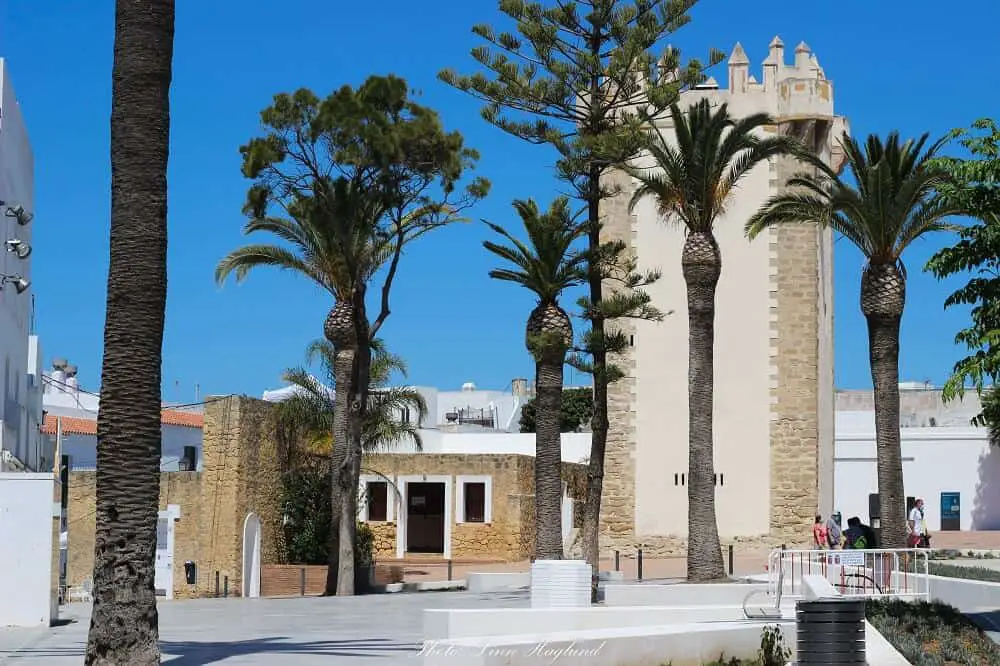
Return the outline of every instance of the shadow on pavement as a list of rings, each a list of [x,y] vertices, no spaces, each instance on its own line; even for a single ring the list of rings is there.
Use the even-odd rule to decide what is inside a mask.
[[[279,658],[283,655],[314,655],[340,657],[378,657],[393,656],[403,653],[417,653],[422,649],[420,644],[399,642],[386,638],[304,641],[295,642],[286,637],[270,637],[245,641],[223,642],[179,642],[161,641],[160,646],[165,662],[173,666],[193,666],[212,663],[233,657],[257,654],[272,654]]]

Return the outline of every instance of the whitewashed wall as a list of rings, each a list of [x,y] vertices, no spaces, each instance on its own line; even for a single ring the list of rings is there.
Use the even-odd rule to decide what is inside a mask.
[[[39,441],[29,433],[31,425],[39,420],[40,414],[28,414],[29,394],[29,332],[32,292],[30,288],[19,295],[12,285],[0,286],[0,396],[0,448],[6,449],[23,463],[34,465],[37,461],[37,452],[29,449]],[[31,281],[31,258],[19,259],[4,247],[5,241],[16,239],[31,245],[33,222],[21,227],[13,217],[4,215],[6,208],[20,205],[28,212],[34,212],[33,159],[31,147],[6,63],[0,57],[0,201],[4,202],[0,215],[0,275],[21,275]]]
[[[50,622],[58,618],[58,593],[53,570],[55,554],[53,540],[54,523],[53,510],[59,506],[55,503],[57,482],[52,473],[0,473],[0,627],[10,626],[25,627],[49,626]]]
[[[162,438],[161,471],[179,471],[179,461],[183,454],[185,446],[194,446],[197,450],[197,471],[202,471],[202,447],[203,429],[165,424],[161,426]],[[62,454],[71,456],[71,471],[92,471],[96,469],[96,450],[97,440],[96,435],[76,434],[64,434],[62,442]],[[56,436],[50,436],[53,441]]]
[[[518,454],[534,456],[535,450],[535,436],[531,433],[453,432],[428,429],[421,429],[420,433],[423,440],[423,453],[473,454]],[[583,463],[590,455],[591,433],[562,433],[562,458],[564,462]],[[412,453],[416,450],[411,444],[393,449],[397,453]]]
[[[1000,450],[989,445],[986,431],[980,428],[948,426],[903,428],[901,442],[905,491],[908,496],[924,498],[928,529],[932,532],[940,530],[941,508],[941,492],[960,492],[961,530],[1000,530]],[[873,417],[870,412],[839,412],[837,427],[835,473],[835,509],[841,512],[845,521],[853,515],[868,520],[868,495],[877,492],[877,475]]]

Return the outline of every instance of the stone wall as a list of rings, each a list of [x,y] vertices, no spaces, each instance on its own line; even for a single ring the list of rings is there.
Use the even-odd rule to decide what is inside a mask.
[[[197,472],[170,472],[161,474],[159,510],[165,510],[169,504],[180,505],[180,520],[175,523],[174,584],[174,595],[178,598],[194,596],[194,592],[184,582],[183,562],[188,559],[197,560],[202,518],[201,511],[201,474]],[[70,472],[69,479],[67,516],[67,586],[79,586],[85,580],[92,577],[94,557],[96,522],[96,472],[90,471]]]
[[[618,366],[625,376],[609,386],[608,396],[609,428],[606,447],[600,527],[600,550],[604,556],[616,549],[621,550],[632,547],[635,543],[635,450],[636,436],[635,413],[635,358],[630,349],[624,353],[611,356],[608,361]],[[623,172],[615,171],[605,178],[605,187],[619,194],[602,202],[601,215],[603,226],[602,241],[622,240],[627,244],[626,256],[635,256],[638,218],[629,211],[628,206],[632,191],[632,178]],[[631,337],[635,334],[635,325],[630,319],[615,321],[611,330],[616,329]],[[605,293],[613,293],[614,285],[605,284]]]
[[[230,596],[241,595],[244,523],[251,512],[261,520],[261,562],[263,566],[287,564],[281,513],[281,463],[284,453],[274,422],[272,404],[245,397],[210,398],[205,407],[202,472],[170,472],[161,474],[161,511],[171,504],[180,506],[180,520],[175,524],[174,595],[178,598],[215,595],[217,574],[220,587],[227,578]],[[488,524],[452,524],[452,554],[454,558],[505,560],[524,560],[532,555],[534,510],[533,491],[534,460],[529,456],[505,454],[388,454],[365,457],[362,468],[394,478],[401,475],[488,475],[492,477],[492,522]],[[94,548],[96,472],[72,472],[70,478],[68,516],[68,585],[78,585],[92,573]],[[396,522],[370,523],[375,539],[376,557],[388,565],[396,555]],[[585,491],[585,467],[566,463],[563,472],[573,498],[582,499]],[[186,585],[183,565],[188,559],[196,563],[197,583]],[[279,587],[293,584],[285,581]]]
[[[199,535],[198,588],[200,594],[214,594],[215,572],[229,579],[230,594],[239,595],[241,588],[244,523],[251,512],[261,520],[261,560],[263,565],[284,562],[283,534],[281,526],[281,498],[279,453],[272,404],[246,397],[230,396],[208,402],[205,407],[203,446],[202,492],[203,514]]]
[[[169,472],[161,474],[160,509],[164,511],[169,503],[180,506],[180,518],[175,525],[174,572],[174,595],[178,598],[215,595],[216,571],[221,584],[228,577],[230,595],[239,595],[241,587],[244,520],[250,512],[256,513],[262,522],[261,559],[264,564],[283,562],[284,557],[280,510],[279,459],[270,403],[244,397],[228,397],[209,401],[205,406],[202,472]],[[77,585],[92,574],[94,548],[96,471],[70,473],[68,505],[68,540],[67,585]],[[186,585],[184,563],[189,560],[196,563],[197,584]]]
[[[376,473],[394,479],[400,476],[422,475],[435,476],[484,475],[492,477],[492,521],[488,523],[458,523],[452,522],[452,558],[477,558],[515,561],[529,558],[533,552],[534,496],[534,459],[528,456],[508,454],[383,454],[365,457],[362,467],[369,473]],[[377,558],[386,563],[396,556],[396,521],[369,523],[375,536]],[[565,462],[563,475],[573,497],[582,499],[585,486],[585,467]]]
[[[772,403],[770,472],[771,512],[770,518],[771,536],[792,544],[807,539],[818,507],[819,367],[819,230],[816,224],[783,225],[771,231],[772,297],[772,354],[771,397]],[[796,159],[779,157],[771,188],[782,189],[788,178],[803,169]],[[784,124],[781,131],[797,131],[807,139],[811,137],[815,123]]]

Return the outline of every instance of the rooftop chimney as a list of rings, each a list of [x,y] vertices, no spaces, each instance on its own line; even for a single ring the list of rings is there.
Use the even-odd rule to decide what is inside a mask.
[[[512,394],[516,397],[527,397],[528,393],[528,380],[524,378],[516,378],[511,381],[512,389]]]

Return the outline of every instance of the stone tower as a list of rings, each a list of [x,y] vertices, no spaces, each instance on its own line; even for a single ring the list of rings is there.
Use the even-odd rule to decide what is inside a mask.
[[[832,231],[811,224],[769,230],[751,243],[744,238],[744,222],[802,166],[795,160],[782,158],[758,166],[742,181],[714,231],[721,246],[723,267],[717,294],[714,429],[717,515],[722,542],[808,542],[814,514],[832,512],[834,432],[832,272]],[[603,209],[605,235],[625,240],[644,269],[662,269],[663,276],[649,291],[657,308],[674,313],[660,323],[638,322],[624,324],[632,347],[616,361],[628,376],[611,386],[609,431],[602,519],[602,550],[642,548],[651,555],[681,551],[687,533],[687,339],[686,292],[679,261],[685,231],[660,219],[652,200],[641,201],[630,215],[627,203],[636,183],[623,172],[609,177],[621,190]],[[727,103],[734,117],[765,111],[776,120],[766,131],[797,135],[837,169],[844,159],[838,142],[848,127],[845,118],[834,115],[833,86],[806,44],[796,47],[793,65],[786,62],[783,43],[777,37],[771,42],[760,82],[750,73],[750,60],[738,43],[728,62],[728,90],[711,80],[681,96],[682,107],[706,97],[716,103]],[[672,133],[669,117],[658,125],[663,132]]]

